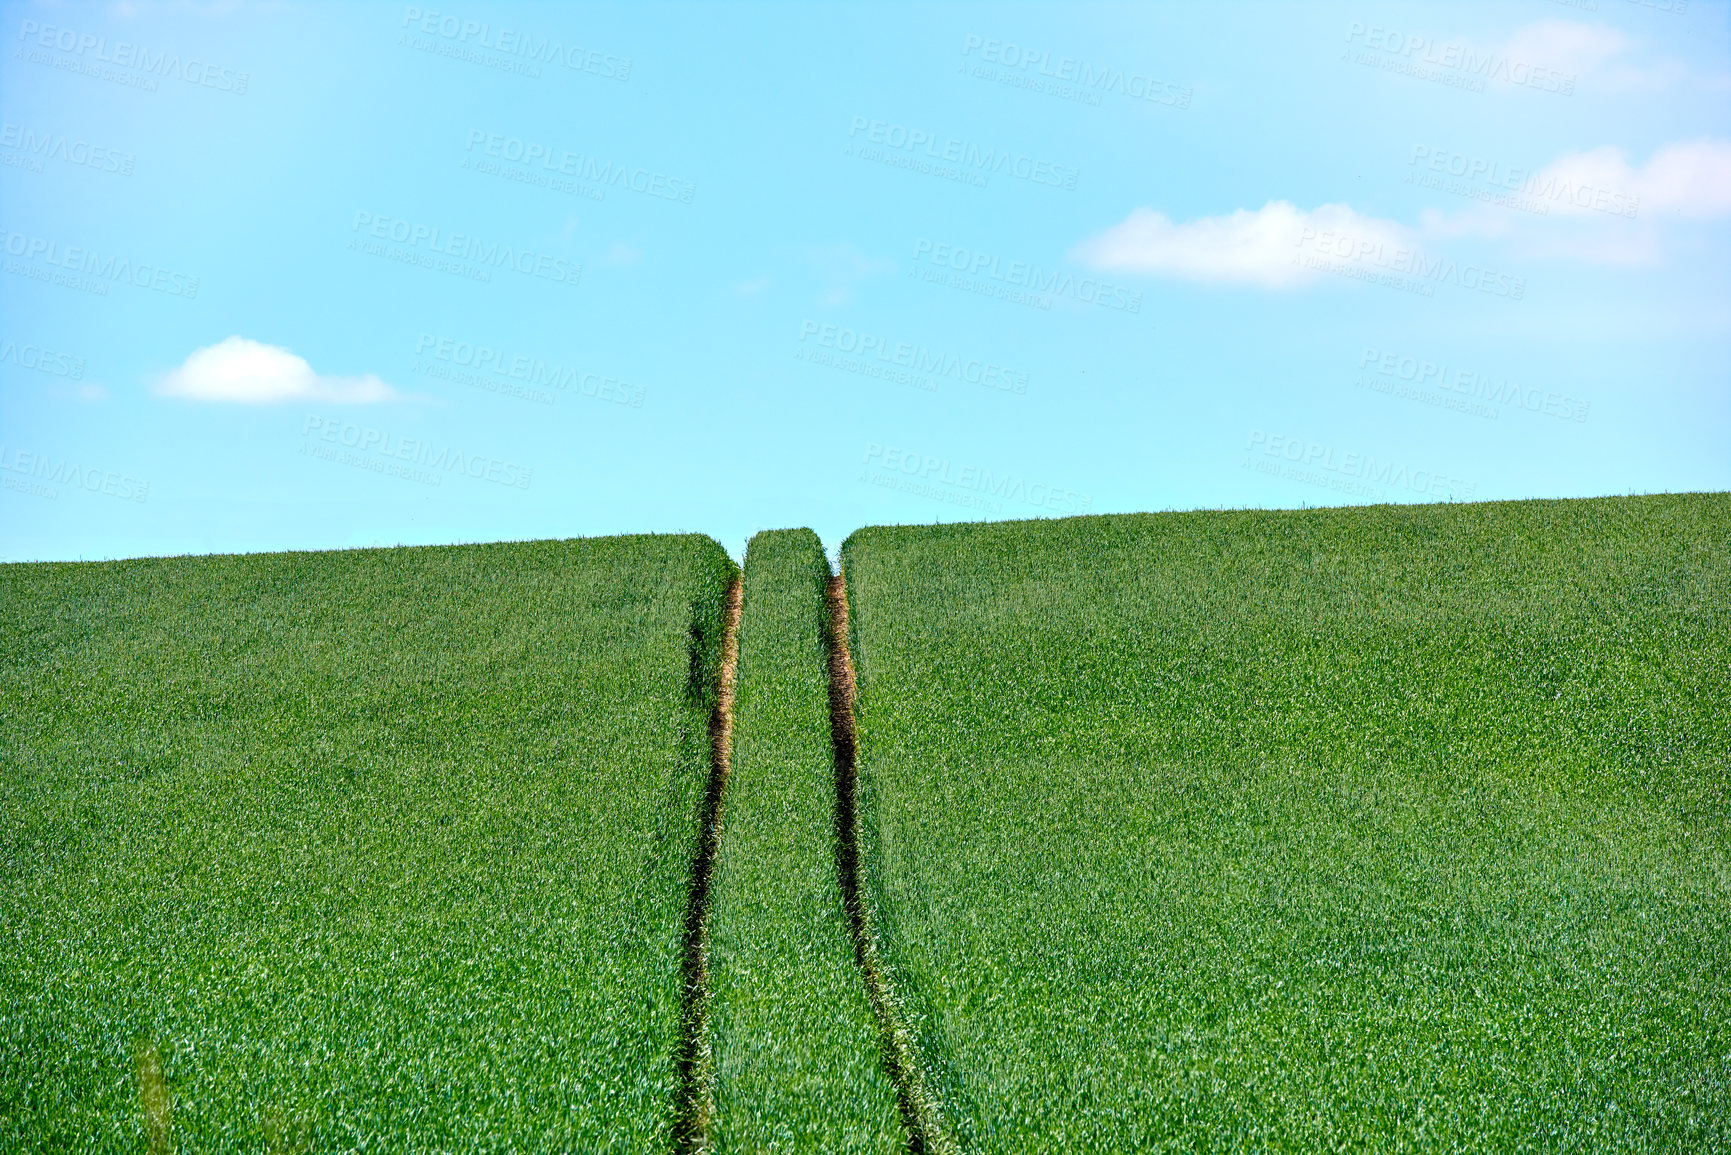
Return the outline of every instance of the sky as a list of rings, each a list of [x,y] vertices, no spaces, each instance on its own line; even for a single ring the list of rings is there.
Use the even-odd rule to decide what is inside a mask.
[[[610,5],[0,3],[0,561],[61,560],[698,531],[738,554],[756,530],[810,525],[832,550],[856,527],[1142,511],[1544,498],[1731,489],[1731,12],[1700,0],[1508,0],[1487,4]]]

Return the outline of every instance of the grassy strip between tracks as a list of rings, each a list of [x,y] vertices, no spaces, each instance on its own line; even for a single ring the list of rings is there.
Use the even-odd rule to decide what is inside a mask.
[[[907,1139],[896,1111],[896,1093],[880,1062],[877,1030],[849,939],[837,862],[834,776],[827,700],[825,592],[829,569],[815,533],[801,530],[760,533],[751,541],[746,557],[733,752],[710,910],[710,1033],[715,1075],[714,1150],[726,1152],[777,1151],[893,1152],[905,1149]]]

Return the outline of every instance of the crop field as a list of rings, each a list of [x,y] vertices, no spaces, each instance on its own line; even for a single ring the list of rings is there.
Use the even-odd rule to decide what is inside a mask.
[[[651,1150],[669,1146],[682,1011],[681,948],[688,884],[710,761],[706,738],[723,600],[735,566],[709,538],[664,536],[523,544],[0,567],[0,1148],[8,1151]]]
[[[834,776],[827,688],[826,596],[829,568],[816,534],[802,530],[761,533],[752,539],[746,557],[732,758],[710,912],[711,1046],[715,1068],[714,1145],[718,1152],[895,1152],[906,1147],[895,1091],[879,1059],[877,1027],[855,962],[837,877]]]
[[[861,849],[882,955],[926,1071],[965,1150],[1000,1152],[1202,1150],[1726,1150],[1731,1136],[1731,496],[1723,494],[1472,505],[1177,514],[859,530],[844,547],[857,678]]]
[[[1161,514],[861,529],[845,542],[837,579],[810,529],[758,533],[740,569],[706,536],[653,537],[0,567],[0,1151],[213,1151],[1116,1152],[1173,1150],[1731,1150],[1731,494],[1562,501]]]

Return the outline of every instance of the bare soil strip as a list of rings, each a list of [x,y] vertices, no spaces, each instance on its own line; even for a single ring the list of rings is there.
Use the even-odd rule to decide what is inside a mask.
[[[914,1155],[948,1155],[957,1149],[942,1112],[924,1074],[912,1034],[898,1018],[897,1005],[878,949],[860,879],[856,757],[857,751],[854,712],[856,685],[850,650],[845,578],[839,573],[831,577],[828,588],[829,628],[829,704],[835,772],[836,807],[835,811],[838,870],[855,955],[879,1029],[882,1058],[897,1090],[899,1110],[907,1130],[909,1149]]]
[[[703,805],[700,841],[693,866],[685,920],[682,958],[684,1005],[681,1043],[677,1066],[678,1084],[674,1131],[675,1151],[691,1155],[709,1150],[714,1112],[713,1089],[713,1057],[707,1033],[709,991],[708,972],[707,925],[712,880],[721,836],[722,808],[730,765],[739,626],[743,599],[742,575],[736,574],[728,587],[715,701],[709,718],[710,776]]]

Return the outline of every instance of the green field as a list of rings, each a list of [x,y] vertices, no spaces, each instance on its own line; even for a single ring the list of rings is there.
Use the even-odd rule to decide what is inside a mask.
[[[894,1152],[906,1146],[894,1089],[878,1058],[878,1032],[851,946],[837,876],[834,778],[828,705],[825,589],[830,571],[816,534],[805,530],[759,533],[747,549],[731,771],[722,812],[722,835],[710,911],[711,1035],[715,1066],[715,1145],[720,1152]]]
[[[645,1151],[669,1145],[681,1020],[681,931],[708,763],[707,726],[723,595],[735,567],[707,537],[640,537],[526,544],[0,567],[0,1150],[41,1151]]]
[[[708,537],[658,537],[0,567],[0,1151],[1122,1152],[1171,1150],[1692,1151],[1731,1149],[1731,494],[1565,501],[1138,515],[859,530],[843,546],[848,629],[819,539],[808,530],[760,533],[748,547],[738,633],[727,633],[739,570]]]
[[[863,852],[884,956],[930,1077],[966,1149],[993,1152],[1196,1150],[1725,1150],[1731,1136],[1731,500],[1724,494],[1559,502],[1158,515],[860,530],[845,546],[858,694]]]

